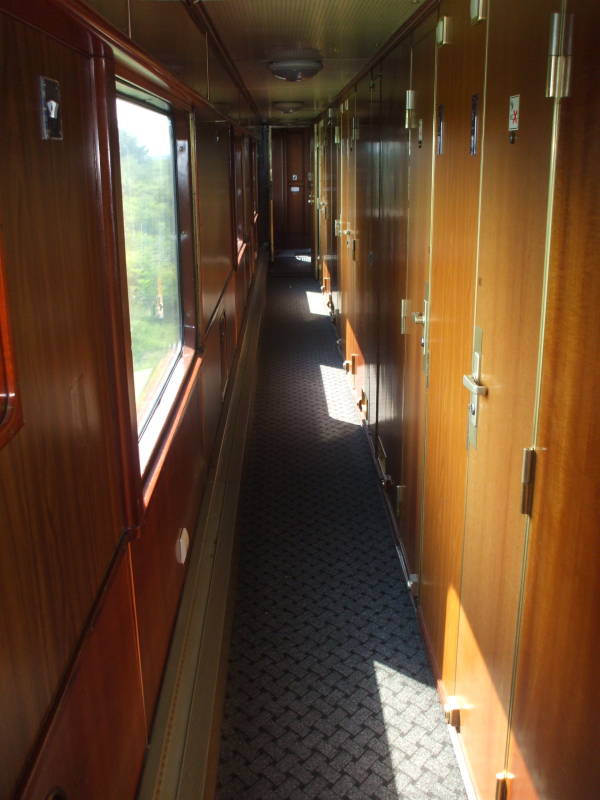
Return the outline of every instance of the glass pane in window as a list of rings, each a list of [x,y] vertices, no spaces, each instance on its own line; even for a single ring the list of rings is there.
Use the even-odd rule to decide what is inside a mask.
[[[121,165],[128,290],[138,428],[141,435],[182,348],[182,320],[178,270],[178,249],[174,152],[171,120],[167,115],[119,98],[117,102]]]

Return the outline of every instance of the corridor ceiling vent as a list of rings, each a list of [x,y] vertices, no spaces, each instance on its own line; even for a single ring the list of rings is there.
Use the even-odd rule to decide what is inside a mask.
[[[290,114],[295,112],[299,110],[305,106],[304,102],[300,101],[278,101],[273,103],[273,106],[279,111],[285,114]]]
[[[292,82],[296,82],[314,77],[323,67],[322,61],[317,59],[284,59],[269,62],[268,68],[276,78]]]

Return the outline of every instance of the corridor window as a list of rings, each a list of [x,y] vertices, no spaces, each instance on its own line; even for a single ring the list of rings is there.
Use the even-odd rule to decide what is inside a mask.
[[[138,431],[142,436],[182,350],[182,311],[179,281],[179,265],[174,136],[171,119],[167,114],[123,99],[117,99],[128,293]]]

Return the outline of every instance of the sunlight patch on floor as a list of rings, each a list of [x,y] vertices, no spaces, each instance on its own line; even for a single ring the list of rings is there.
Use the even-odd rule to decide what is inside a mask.
[[[339,368],[320,365],[322,381],[329,416],[338,421],[354,425],[361,425],[360,419],[349,392],[345,373]]]
[[[330,314],[325,302],[324,296],[319,292],[306,291],[306,295],[310,313],[318,315],[327,316]]]
[[[302,254],[303,255],[297,255],[295,256],[296,260],[306,263],[310,263],[312,262],[312,258],[310,255],[306,255]]]

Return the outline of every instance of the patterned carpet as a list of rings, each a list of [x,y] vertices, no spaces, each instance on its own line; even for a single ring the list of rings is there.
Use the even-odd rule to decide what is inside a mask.
[[[340,362],[333,329],[314,279],[282,274],[275,270],[270,277],[267,311],[262,335],[256,412],[239,510],[241,554],[231,648],[217,796],[221,800],[315,799],[384,800],[458,800],[466,797],[396,553],[371,457]]]

